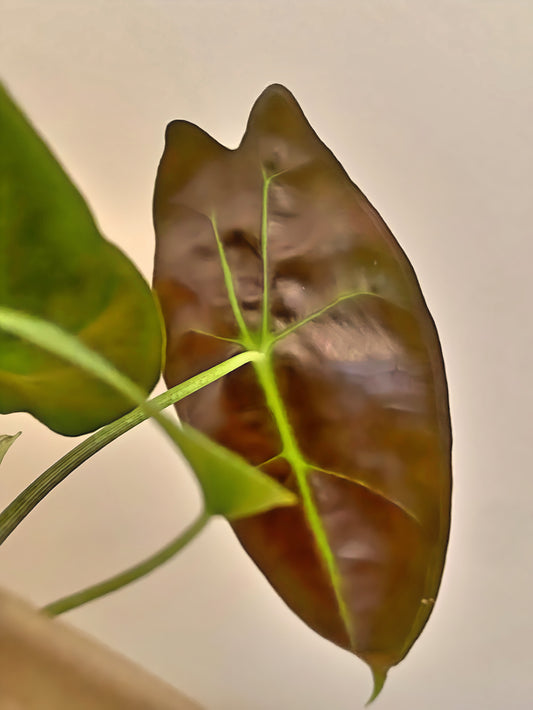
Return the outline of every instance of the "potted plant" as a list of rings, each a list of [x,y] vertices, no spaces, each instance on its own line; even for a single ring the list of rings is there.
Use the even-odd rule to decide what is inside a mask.
[[[1,542],[47,494],[93,453],[151,416],[186,458],[202,489],[204,508],[196,520],[153,556],[105,581],[45,606],[43,614],[54,616],[120,588],[170,559],[219,515],[229,520],[242,544],[284,601],[316,632],[363,659],[371,667],[374,683],[371,701],[381,692],[388,670],[406,655],[431,614],[441,579],[449,530],[451,438],[445,375],[437,334],[410,264],[383,221],[314,132],[291,94],[282,86],[267,87],[254,106],[240,148],[230,152],[193,124],[178,120],[167,127],[165,151],[157,174],[154,203],[155,242],[154,294],[127,257],[101,236],[82,197],[5,90],[0,94],[0,256],[0,412],[28,411],[55,432],[68,436],[93,433],[33,482],[0,516]],[[162,371],[170,389],[147,400]],[[15,443],[16,434],[2,439],[2,453]],[[175,403],[179,422],[162,411]]]

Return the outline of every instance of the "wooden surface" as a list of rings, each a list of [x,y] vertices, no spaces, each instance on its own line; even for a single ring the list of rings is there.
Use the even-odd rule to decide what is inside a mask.
[[[202,710],[199,706],[165,683],[124,658],[58,620],[49,620],[25,603],[0,590],[0,710],[131,710]]]

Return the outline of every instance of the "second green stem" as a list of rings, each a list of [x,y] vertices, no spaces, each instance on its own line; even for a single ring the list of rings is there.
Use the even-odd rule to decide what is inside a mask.
[[[163,548],[142,562],[106,580],[75,593],[64,597],[44,607],[42,611],[50,616],[57,616],[117,590],[145,576],[170,559],[180,551],[203,530],[211,518],[209,513],[203,512],[189,527]]]

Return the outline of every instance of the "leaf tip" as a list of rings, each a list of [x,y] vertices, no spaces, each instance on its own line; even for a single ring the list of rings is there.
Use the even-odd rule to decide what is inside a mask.
[[[380,694],[384,686],[387,676],[387,671],[380,668],[371,668],[373,679],[373,688],[372,693],[365,705],[366,708],[373,703]]]
[[[0,435],[0,463],[3,459],[8,450],[21,434],[22,432],[20,431],[13,435]]]

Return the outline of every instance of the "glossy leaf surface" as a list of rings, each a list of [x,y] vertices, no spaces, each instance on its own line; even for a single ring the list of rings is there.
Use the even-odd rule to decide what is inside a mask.
[[[46,146],[0,85],[0,306],[39,316],[62,327],[108,359],[147,392],[159,378],[162,342],[159,317],[148,285],[127,257],[101,236],[83,199]],[[129,403],[107,386],[78,369],[66,366],[51,355],[5,333],[0,333],[0,413],[28,411],[57,432],[74,435],[92,430],[118,417],[128,409]]]
[[[438,337],[411,266],[383,221],[310,127],[294,98],[284,87],[272,86],[262,94],[252,111],[244,138],[236,151],[226,149],[193,124],[178,120],[169,125],[157,179],[154,206],[157,241],[154,279],[167,327],[166,381],[171,386],[245,348],[258,350],[266,356],[187,398],[177,406],[181,417],[210,437],[236,451],[299,494],[300,505],[247,518],[233,525],[244,547],[288,605],[318,633],[359,655],[372,667],[377,693],[390,667],[402,660],[428,619],[440,584],[448,536],[451,486],[450,455],[451,440],[446,381]]]

